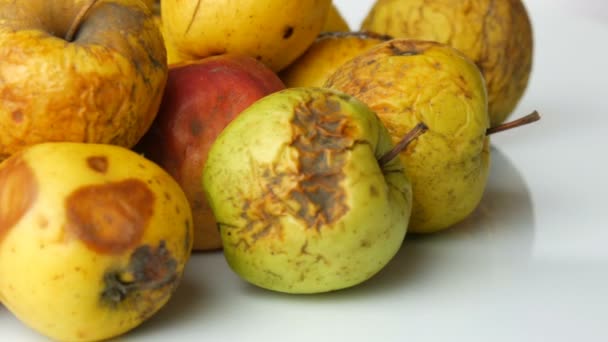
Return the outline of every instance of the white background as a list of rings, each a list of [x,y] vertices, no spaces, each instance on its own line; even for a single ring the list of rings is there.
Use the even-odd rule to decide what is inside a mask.
[[[489,186],[480,208],[470,219],[449,231],[428,237],[409,237],[398,255],[383,271],[366,283],[351,289],[323,295],[299,296],[277,294],[248,285],[233,274],[219,252],[195,255],[189,264],[182,285],[168,305],[150,320],[117,341],[473,341],[608,341],[608,270],[607,145],[608,113],[607,109],[608,4],[604,1],[526,0],[534,27],[535,45],[534,65],[530,85],[514,116],[524,115],[537,108],[544,116],[540,123],[492,137],[493,161]],[[0,308],[0,340],[5,341],[41,341],[45,340],[19,323],[4,308]],[[355,30],[373,2],[369,0],[335,0],[336,4]]]

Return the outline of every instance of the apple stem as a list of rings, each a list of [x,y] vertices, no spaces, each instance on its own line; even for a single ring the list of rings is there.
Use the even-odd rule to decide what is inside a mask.
[[[380,167],[385,165],[396,157],[415,139],[420,135],[427,131],[428,127],[424,123],[420,122],[412,129],[389,151],[382,156],[378,161]]]
[[[486,135],[490,135],[499,132],[507,130],[518,127],[540,120],[541,116],[536,110],[530,114],[510,122],[504,123],[497,126],[488,128],[486,131]]]
[[[85,17],[98,0],[91,0],[88,4],[82,7],[76,16],[70,27],[67,32],[64,39],[69,42],[72,42],[76,33],[81,25]]]

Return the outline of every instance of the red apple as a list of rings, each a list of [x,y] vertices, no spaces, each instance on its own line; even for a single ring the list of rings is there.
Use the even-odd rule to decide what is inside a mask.
[[[221,242],[214,217],[203,193],[201,177],[209,149],[220,133],[235,117],[251,104],[266,95],[285,88],[284,84],[273,71],[260,62],[248,56],[227,54],[170,66],[167,83],[159,112],[152,126],[135,149],[162,167],[174,177],[186,193],[192,209],[194,228],[194,250],[209,250],[221,248]]]

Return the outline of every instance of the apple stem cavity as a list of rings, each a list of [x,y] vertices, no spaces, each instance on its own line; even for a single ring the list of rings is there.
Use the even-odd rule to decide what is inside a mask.
[[[99,0],[91,0],[88,4],[84,5],[80,10],[69,28],[64,38],[66,41],[71,42],[74,40],[74,37],[81,25],[84,19],[90,10],[95,4]]]
[[[486,131],[486,135],[490,135],[499,132],[529,124],[534,122],[540,120],[541,116],[535,109],[532,113],[518,119],[489,128]]]
[[[419,136],[428,130],[428,128],[425,123],[420,122],[403,137],[391,150],[386,153],[380,158],[378,160],[380,167],[382,167],[389,162],[399,155],[409,144]]]

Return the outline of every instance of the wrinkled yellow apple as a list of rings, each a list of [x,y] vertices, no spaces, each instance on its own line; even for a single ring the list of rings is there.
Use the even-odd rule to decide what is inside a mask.
[[[374,46],[391,38],[387,36],[377,34],[370,32],[327,32],[321,34],[302,56],[301,56],[287,68],[278,74],[287,87],[319,87],[323,85],[327,79],[339,66]]]
[[[325,22],[332,0],[305,0],[295,1],[273,0],[249,0],[235,1],[221,0],[217,1],[205,0],[162,0],[161,5],[161,17],[168,33],[172,39],[179,54],[188,59],[198,59],[209,56],[227,53],[245,54],[260,60],[274,71],[279,71],[288,65],[307,49],[321,31]]]
[[[486,89],[483,78],[475,64],[457,50],[446,45],[433,42],[396,39],[378,45],[341,66],[328,80],[324,86],[345,92],[361,100],[376,112],[389,131],[395,143],[420,122],[425,123],[429,130],[417,139],[400,154],[413,190],[413,207],[409,231],[421,233],[433,232],[447,228],[467,217],[478,205],[486,185],[489,166],[489,142],[485,132],[489,126]]]
[[[457,1],[447,0],[377,0],[362,24],[361,29],[391,35],[395,37],[437,41],[451,45],[473,60],[481,70],[487,84],[489,112],[492,127],[503,122],[511,113],[524,93],[527,86],[532,65],[533,51],[533,42],[532,27],[526,9],[521,0],[504,0],[500,1],[488,0]]]
[[[0,0],[0,161],[26,146],[49,141],[62,141],[107,143],[131,147],[141,138],[152,122],[158,110],[167,77],[166,54],[161,34],[154,22],[152,12],[139,0],[60,0],[56,1],[40,0],[17,1]]]
[[[151,316],[167,302],[179,283],[186,262],[189,258],[193,239],[191,212],[186,197],[176,182],[160,167],[128,149],[111,145],[76,143],[42,143],[17,152],[0,164],[0,296],[4,305],[24,323],[42,334],[55,340],[70,341],[92,341],[110,338],[127,332]]]

